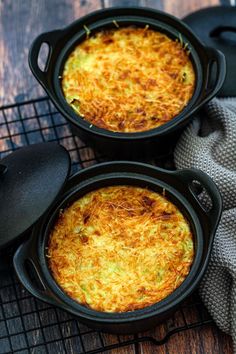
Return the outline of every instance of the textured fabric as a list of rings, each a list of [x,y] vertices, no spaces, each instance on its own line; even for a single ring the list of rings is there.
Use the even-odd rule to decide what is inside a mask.
[[[223,198],[223,213],[215,238],[209,266],[203,279],[200,285],[200,296],[217,324],[221,329],[232,336],[234,344],[234,351],[236,354],[236,98],[229,98],[225,99],[214,99],[199,113],[185,130],[177,143],[174,154],[175,164],[178,169],[194,167],[202,170],[212,177],[220,190]]]

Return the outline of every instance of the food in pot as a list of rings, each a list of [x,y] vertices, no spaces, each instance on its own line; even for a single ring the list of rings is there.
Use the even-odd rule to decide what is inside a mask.
[[[86,194],[62,211],[50,234],[47,252],[49,267],[57,283],[68,295],[79,303],[98,311],[111,312],[124,312],[140,309],[158,302],[172,293],[184,280],[188,274],[194,257],[194,247],[193,236],[188,222],[179,209],[163,195],[145,188],[125,185],[104,187]]]
[[[76,47],[66,60],[62,76],[62,87],[66,100],[78,114],[95,126],[116,132],[139,132],[149,130],[160,126],[168,122],[180,113],[188,103],[194,93],[195,75],[192,63],[189,56],[189,52],[181,40],[173,40],[163,33],[152,30],[147,27],[139,28],[130,27],[100,31],[90,36]]]

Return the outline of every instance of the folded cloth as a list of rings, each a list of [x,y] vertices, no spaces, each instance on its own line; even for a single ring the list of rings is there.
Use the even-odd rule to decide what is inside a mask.
[[[203,110],[199,113],[185,130],[178,141],[174,153],[175,164],[178,169],[195,167],[207,173],[214,180],[218,187],[223,198],[223,213],[215,238],[209,266],[199,288],[200,295],[204,303],[218,326],[224,331],[232,336],[234,345],[234,351],[236,354],[236,98],[228,98],[224,99],[215,99],[205,106]]]

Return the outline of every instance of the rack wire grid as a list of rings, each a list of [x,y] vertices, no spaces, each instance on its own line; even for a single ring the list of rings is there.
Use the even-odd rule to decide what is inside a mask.
[[[140,343],[149,342],[154,346],[162,345],[167,342],[168,338],[178,332],[212,323],[213,321],[196,293],[183,304],[172,317],[151,331],[134,335],[113,335],[101,333],[90,329],[78,321],[76,317],[66,312],[37,300],[28,293],[19,282],[14,273],[11,250],[7,256],[0,255],[0,353],[17,353],[21,354],[30,353],[39,354],[55,352],[60,353],[85,353],[94,354],[121,347],[125,347],[127,353],[140,353]],[[72,135],[70,128],[65,119],[61,116],[47,97],[18,103],[0,108],[0,158],[25,145],[48,141],[56,141],[63,145],[69,151],[72,163],[72,173],[88,166],[108,159],[99,155],[86,145],[77,137]],[[170,169],[174,168],[172,160],[165,157],[154,160],[148,162]]]

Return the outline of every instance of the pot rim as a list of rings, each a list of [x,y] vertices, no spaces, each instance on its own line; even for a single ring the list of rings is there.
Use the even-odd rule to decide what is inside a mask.
[[[148,137],[165,135],[175,128],[179,123],[187,118],[192,112],[192,110],[197,103],[201,94],[204,80],[203,75],[202,64],[198,52],[192,44],[190,38],[186,38],[186,34],[184,34],[179,31],[173,26],[162,20],[149,17],[145,18],[140,14],[139,16],[131,15],[114,16],[93,21],[93,23],[89,25],[92,33],[98,31],[107,26],[112,25],[114,26],[113,21],[117,20],[120,24],[128,22],[128,25],[142,25],[147,24],[156,30],[159,30],[168,34],[169,37],[178,38],[177,34],[181,34],[184,43],[187,43],[191,54],[190,58],[194,68],[195,76],[195,85],[193,94],[185,107],[174,117],[171,120],[160,126],[155,128],[139,132],[116,132],[93,125],[87,120],[74,111],[70,105],[66,100],[62,90],[60,78],[66,61],[70,53],[78,43],[86,40],[84,29],[80,28],[76,34],[70,36],[70,38],[60,51],[55,64],[55,68],[53,74],[53,83],[55,95],[54,99],[62,112],[72,123],[83,129],[101,136],[114,138],[121,140],[129,140],[144,139]],[[77,26],[79,27],[81,22],[86,22],[82,19],[75,22],[63,30],[65,36],[69,32],[71,27]],[[177,19],[172,16],[172,18],[182,26],[182,23]],[[102,11],[102,13],[110,14],[109,8],[106,12]],[[199,41],[198,45],[203,47],[201,42]],[[94,17],[94,13],[87,17]],[[168,14],[165,19],[169,18]],[[156,13],[160,14],[157,10]]]

